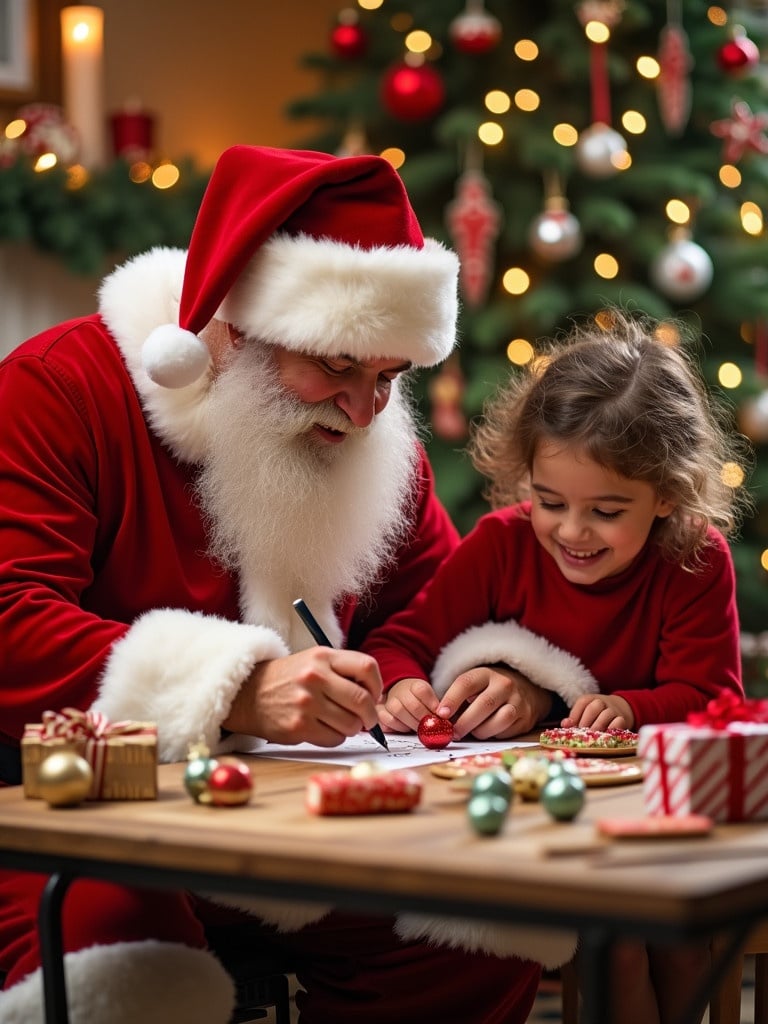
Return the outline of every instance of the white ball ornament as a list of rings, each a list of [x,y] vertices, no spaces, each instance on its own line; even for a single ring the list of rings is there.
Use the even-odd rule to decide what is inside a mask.
[[[605,178],[615,175],[621,168],[622,159],[627,149],[625,140],[620,134],[607,125],[597,122],[581,132],[575,148],[576,161],[583,173],[593,178]]]
[[[768,389],[757,396],[745,402],[739,411],[738,417],[740,428],[749,439],[756,443],[763,443],[768,442]]]
[[[546,210],[536,217],[529,228],[528,238],[531,248],[536,255],[545,260],[555,262],[566,260],[578,253],[583,243],[581,227],[576,217],[566,209]]]
[[[705,293],[712,281],[714,270],[711,258],[703,248],[688,238],[682,238],[673,241],[662,250],[653,261],[650,270],[650,277],[655,287],[668,298],[678,302],[691,302]]]

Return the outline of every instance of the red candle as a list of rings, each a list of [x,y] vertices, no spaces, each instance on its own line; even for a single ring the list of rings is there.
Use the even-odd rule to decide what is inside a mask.
[[[143,160],[149,160],[153,149],[154,139],[154,118],[145,112],[126,110],[111,116],[110,120],[112,136],[113,151],[116,158],[121,158],[131,162]]]

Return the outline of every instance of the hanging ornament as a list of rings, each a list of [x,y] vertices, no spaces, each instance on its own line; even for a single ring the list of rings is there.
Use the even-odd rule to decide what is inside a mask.
[[[757,396],[746,401],[740,409],[738,414],[739,428],[754,444],[762,444],[768,442],[768,389]]]
[[[23,132],[14,139],[4,139],[3,155],[13,157],[22,154],[35,160],[48,153],[53,154],[59,164],[70,165],[77,159],[79,148],[79,139],[75,128],[65,120],[64,111],[59,107],[51,104],[33,103],[21,107],[14,116],[14,120],[23,121],[25,126]],[[9,163],[10,159],[4,159],[2,163]]]
[[[721,70],[726,74],[732,77],[739,77],[758,64],[760,59],[760,52],[757,45],[747,36],[743,26],[734,26],[732,36],[717,52],[717,62]]]
[[[455,353],[443,365],[437,373],[429,380],[428,391],[431,405],[430,418],[432,429],[435,435],[447,441],[462,441],[467,437],[468,425],[463,409],[463,400],[465,389],[465,380]]]
[[[607,41],[595,42],[590,40],[591,125],[580,133],[575,152],[577,164],[584,173],[591,177],[599,178],[611,176],[619,171],[626,156],[626,143],[622,136],[610,127],[611,119],[610,84],[607,62]],[[610,30],[619,22],[624,4],[618,0],[584,0],[577,8],[577,15],[584,28],[594,22],[600,23]]]
[[[432,67],[424,62],[418,63],[408,55],[405,60],[392,66],[383,76],[380,95],[383,105],[392,116],[405,121],[415,121],[424,120],[434,116],[441,108],[445,99],[445,86],[439,73]]]
[[[668,134],[674,136],[681,134],[689,120],[692,100],[692,91],[690,81],[690,74],[693,64],[688,45],[688,38],[682,26],[681,0],[668,0],[667,9],[667,24],[661,31],[658,58],[660,70],[657,82],[657,98],[661,120]]]
[[[460,52],[472,55],[482,55],[488,53],[497,46],[502,36],[502,27],[500,21],[485,10],[483,0],[467,0],[465,11],[458,15],[449,25],[449,34],[454,47]]]
[[[703,248],[691,240],[687,233],[681,232],[675,236],[653,261],[650,270],[650,277],[656,288],[668,298],[679,303],[694,301],[705,293],[712,281],[714,269],[711,258]]]
[[[768,137],[764,134],[768,124],[768,113],[753,114],[747,102],[736,100],[732,103],[732,112],[730,118],[714,121],[710,126],[711,133],[724,140],[723,149],[723,160],[728,163],[736,164],[749,150],[760,154],[768,154]]]
[[[494,244],[500,230],[502,219],[501,208],[491,197],[490,183],[479,167],[473,166],[464,171],[458,180],[455,197],[446,207],[446,220],[452,241],[460,260],[460,287],[463,298],[469,307],[479,307],[486,298],[492,274],[492,257]]]
[[[593,178],[605,178],[615,175],[621,168],[627,154],[626,143],[623,137],[605,123],[596,122],[580,133],[576,148],[576,161],[583,173]]]
[[[360,26],[357,13],[354,9],[348,8],[343,10],[338,14],[337,23],[331,32],[330,41],[333,52],[341,59],[350,61],[358,59],[364,55],[368,46],[368,37],[364,29]]]
[[[558,262],[569,259],[580,251],[583,241],[581,227],[576,217],[569,210],[568,203],[563,194],[555,176],[550,176],[549,182],[545,184],[546,192],[544,211],[537,216],[530,225],[528,236],[529,243],[534,253],[542,259],[551,262]]]

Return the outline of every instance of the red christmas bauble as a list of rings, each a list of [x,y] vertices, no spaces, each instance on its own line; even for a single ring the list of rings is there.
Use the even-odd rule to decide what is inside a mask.
[[[726,42],[717,53],[718,66],[726,73],[732,75],[738,75],[757,64],[760,58],[760,53],[756,44],[745,35],[741,34]]]
[[[423,717],[419,723],[417,733],[420,742],[429,749],[442,749],[446,747],[452,742],[454,731],[451,721],[431,714]]]
[[[332,30],[330,40],[332,49],[337,56],[346,60],[358,59],[365,54],[368,44],[368,36],[359,24],[340,23]]]
[[[403,62],[392,66],[384,75],[381,87],[381,99],[388,112],[397,118],[408,121],[422,120],[434,116],[441,108],[445,99],[445,88],[441,76],[430,66],[426,64],[415,67]]]
[[[211,804],[219,806],[228,806],[245,804],[249,801],[253,787],[253,782],[250,770],[247,765],[239,761],[220,761],[210,774],[207,781],[207,790]]]
[[[454,19],[449,26],[450,37],[454,46],[458,51],[466,54],[479,55],[487,53],[495,47],[501,39],[502,31],[501,23],[496,18],[485,11],[466,11]]]

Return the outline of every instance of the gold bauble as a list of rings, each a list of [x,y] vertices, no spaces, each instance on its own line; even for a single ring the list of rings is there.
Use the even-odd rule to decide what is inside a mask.
[[[88,762],[74,751],[66,750],[51,754],[43,760],[38,769],[38,786],[41,797],[52,807],[65,807],[79,805],[89,794],[93,781],[93,772]]]

